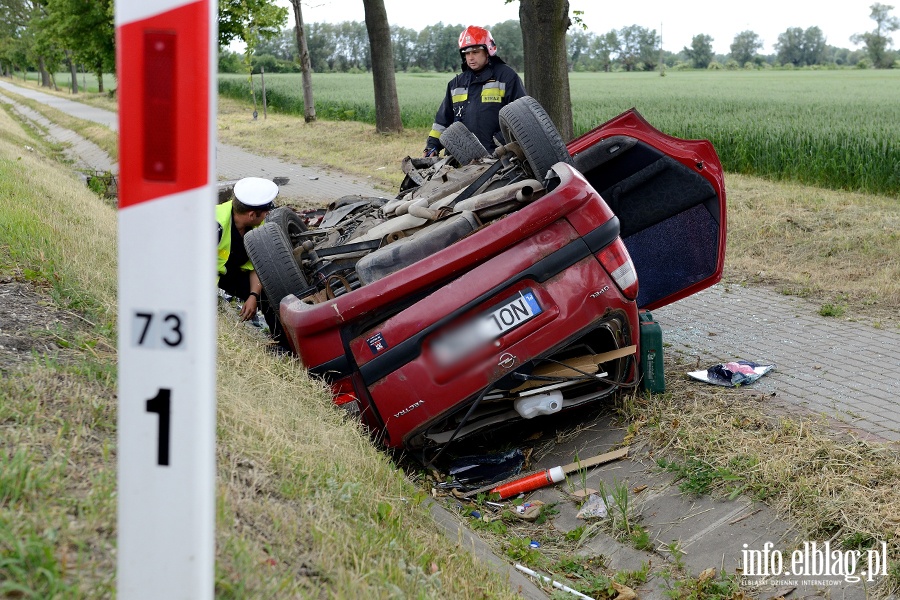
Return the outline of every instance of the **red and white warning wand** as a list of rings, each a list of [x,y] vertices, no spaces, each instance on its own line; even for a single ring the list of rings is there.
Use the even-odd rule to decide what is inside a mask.
[[[558,466],[522,477],[513,481],[502,484],[492,489],[491,493],[497,493],[501,499],[509,498],[518,494],[531,491],[562,481],[567,474],[623,458],[627,455],[629,447],[626,447],[587,459],[573,462],[566,465]]]

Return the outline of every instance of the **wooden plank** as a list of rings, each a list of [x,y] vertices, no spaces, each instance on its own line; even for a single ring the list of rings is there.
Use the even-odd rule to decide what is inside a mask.
[[[563,466],[563,470],[566,474],[583,469],[585,469],[602,464],[623,458],[627,455],[630,447],[628,446],[607,453],[583,460],[571,463]]]
[[[574,369],[593,374],[597,372],[600,363],[624,357],[636,353],[636,344],[603,353],[578,357],[565,360],[566,364],[546,363],[540,365],[534,369],[533,374],[546,377],[576,377],[584,374]],[[549,384],[545,381],[528,381],[510,391],[519,392],[532,388]]]

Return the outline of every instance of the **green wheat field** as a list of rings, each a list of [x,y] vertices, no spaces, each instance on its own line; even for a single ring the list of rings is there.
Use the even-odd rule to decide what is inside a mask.
[[[571,73],[570,78],[575,131],[578,136],[633,106],[662,132],[681,138],[710,139],[727,171],[834,188],[900,197],[900,70],[766,70],[762,71],[670,71],[663,77],[656,73]],[[322,119],[375,122],[372,74],[316,74],[312,76],[317,116]],[[404,127],[428,129],[451,75],[446,73],[397,73],[397,85]],[[291,114],[303,114],[300,74],[271,74],[264,76],[268,109]],[[219,75],[219,93],[232,98],[252,100],[248,75]],[[259,75],[252,78],[257,104],[262,102]]]

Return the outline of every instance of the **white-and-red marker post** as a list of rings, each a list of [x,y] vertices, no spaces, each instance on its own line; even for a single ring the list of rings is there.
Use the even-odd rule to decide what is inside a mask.
[[[118,320],[118,532],[117,597],[125,599],[208,599],[214,595],[215,523],[215,208],[216,22],[216,0],[115,0],[116,20],[120,153],[118,232],[119,305]]]

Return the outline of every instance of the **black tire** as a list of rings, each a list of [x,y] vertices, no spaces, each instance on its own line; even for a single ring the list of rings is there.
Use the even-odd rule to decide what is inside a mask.
[[[502,108],[499,114],[499,124],[506,143],[517,142],[524,154],[535,179],[543,181],[547,172],[555,163],[562,162],[573,165],[573,160],[566,149],[565,143],[543,107],[533,97],[525,96]]]
[[[268,213],[265,219],[265,223],[274,223],[278,225],[292,244],[298,239],[300,234],[307,231],[308,229],[304,221],[294,210],[289,207],[284,206],[276,208]]]
[[[308,287],[307,281],[293,255],[292,247],[285,234],[277,223],[269,222],[247,233],[244,240],[246,250],[260,280],[269,303],[273,306],[277,314],[282,299],[287,295],[297,293]]]
[[[461,166],[467,165],[476,160],[486,157],[490,155],[475,134],[470,131],[462,122],[454,122],[441,133],[440,138],[441,143],[449,154],[453,156]]]

